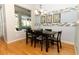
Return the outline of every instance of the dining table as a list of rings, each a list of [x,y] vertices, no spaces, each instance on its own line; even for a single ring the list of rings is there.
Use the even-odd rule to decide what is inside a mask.
[[[49,35],[54,35],[59,32],[58,31],[47,31],[47,30],[42,30],[42,32],[41,35],[46,38],[45,39],[46,41],[45,41],[45,47],[47,48],[45,50],[46,50],[46,52],[48,52],[48,48],[49,48],[49,39],[48,38]],[[39,29],[32,29],[32,31],[33,33],[37,31],[39,33],[40,30]],[[28,43],[28,38],[26,37],[26,41]],[[28,34],[26,33],[26,36],[28,36]],[[27,32],[27,31],[26,31]]]

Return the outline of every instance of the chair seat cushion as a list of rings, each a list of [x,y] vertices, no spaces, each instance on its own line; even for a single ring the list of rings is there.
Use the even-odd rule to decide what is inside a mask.
[[[35,39],[39,40],[42,40],[42,36],[40,36]]]

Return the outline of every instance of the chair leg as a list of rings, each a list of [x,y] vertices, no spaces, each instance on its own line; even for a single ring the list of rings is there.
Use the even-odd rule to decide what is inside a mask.
[[[49,40],[47,38],[46,40],[46,52],[48,52],[49,44]]]
[[[60,40],[60,48],[62,48],[62,45]]]
[[[34,49],[36,46],[36,39],[34,39]]]
[[[59,42],[57,40],[57,50],[59,54]]]
[[[31,39],[31,46],[33,46],[33,39]]]
[[[28,38],[26,38],[26,44],[28,44]]]
[[[43,41],[44,40],[40,41],[41,49],[42,52],[43,48]]]
[[[26,44],[28,44],[28,34],[26,32]]]
[[[52,39],[51,41],[51,45],[54,45],[54,41]]]

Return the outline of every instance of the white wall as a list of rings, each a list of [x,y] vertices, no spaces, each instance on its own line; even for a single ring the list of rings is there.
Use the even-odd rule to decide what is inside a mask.
[[[66,41],[66,40],[74,43],[75,37],[75,32],[76,28],[74,27],[68,26],[70,27],[62,27],[63,33],[62,37],[64,37],[62,39]],[[77,11],[73,11],[69,12],[61,13],[61,22],[71,22],[69,23],[73,22],[76,22],[77,18]]]
[[[7,38],[7,42],[11,41],[15,39],[16,39],[16,35],[14,34],[16,34],[15,30],[16,32],[15,25],[15,20],[16,22],[14,11],[14,5],[13,4],[9,5],[10,4],[5,4],[4,8],[5,6],[5,14],[6,24],[6,28]]]

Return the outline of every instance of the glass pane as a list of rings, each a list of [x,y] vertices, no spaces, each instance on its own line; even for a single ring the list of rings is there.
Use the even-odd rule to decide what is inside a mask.
[[[30,26],[30,21],[27,20],[31,18],[30,17],[25,15],[22,15],[21,18],[22,24],[22,28],[26,28],[26,27]]]
[[[27,24],[26,25],[27,21],[26,20],[22,20],[22,26],[25,26],[26,28]]]
[[[19,28],[19,18],[18,14],[15,14],[16,20],[16,28]]]

